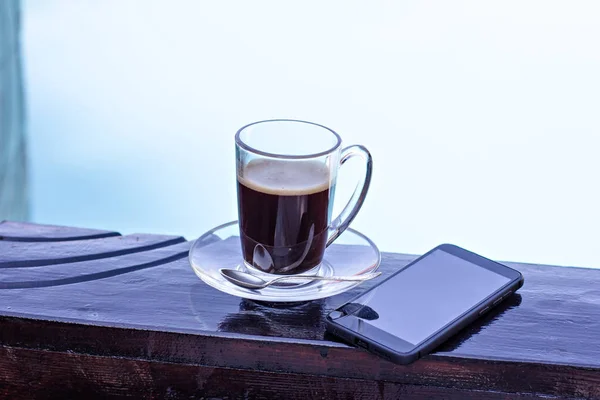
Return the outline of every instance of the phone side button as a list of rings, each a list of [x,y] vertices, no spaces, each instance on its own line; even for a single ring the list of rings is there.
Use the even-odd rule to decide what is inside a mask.
[[[489,311],[490,307],[486,307],[480,311],[479,314],[480,316],[484,314]]]
[[[495,301],[493,302],[493,306],[497,306],[504,298],[505,297],[501,297],[499,298]]]

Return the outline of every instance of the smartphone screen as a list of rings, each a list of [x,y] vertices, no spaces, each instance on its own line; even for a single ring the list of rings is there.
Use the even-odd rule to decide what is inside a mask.
[[[408,352],[423,343],[486,299],[515,280],[507,270],[521,276],[516,271],[471,253],[475,257],[461,257],[446,251],[440,246],[379,285],[368,291],[340,309],[345,315],[334,322],[376,342],[404,352]],[[480,259],[496,265],[489,269],[476,261]]]

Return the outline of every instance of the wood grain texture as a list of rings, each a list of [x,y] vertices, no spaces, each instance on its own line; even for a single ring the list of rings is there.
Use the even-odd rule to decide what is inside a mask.
[[[134,253],[116,257],[102,258],[92,260],[62,264],[47,265],[38,267],[18,268],[11,268],[0,275],[0,289],[12,289],[35,288],[64,285],[102,279],[154,267],[187,257],[190,245],[189,241],[147,251]]]
[[[242,370],[299,374],[393,382],[397,384],[448,387],[464,390],[504,392],[580,398],[600,398],[600,379],[598,369],[522,362],[496,361],[432,355],[407,366],[395,365],[361,350],[331,342],[323,341],[318,345],[311,341],[249,336],[225,337],[209,333],[168,332],[140,328],[136,329],[117,328],[97,323],[93,326],[76,323],[49,323],[28,319],[4,317],[1,321],[0,342],[12,348],[42,349],[67,353],[125,357],[175,364],[199,364],[204,366]]]
[[[89,399],[102,398],[187,399],[290,399],[363,399],[367,400],[416,399],[522,399],[542,398],[531,394],[484,391],[471,391],[448,387],[406,385],[389,382],[379,382],[368,380],[341,378],[210,367],[194,364],[168,364],[136,359],[119,359],[78,354],[6,348],[0,346],[0,379],[8,384],[0,386],[0,394],[3,398],[20,399],[45,398],[82,398]]]
[[[63,263],[77,262],[112,257],[155,249],[185,241],[182,237],[175,236],[140,234],[135,234],[124,236],[120,236],[97,239],[60,242],[38,243],[0,241],[0,268],[32,267]]]
[[[121,236],[116,232],[83,228],[77,228],[49,225],[35,224],[23,222],[5,221],[0,221],[0,240],[10,241],[33,242],[41,242],[64,241],[76,240],[95,239],[116,236]]]
[[[358,349],[346,346],[325,335],[324,316],[331,310],[377,282],[369,282],[344,294],[317,301],[283,305],[260,303],[229,296],[207,286],[194,275],[185,256],[190,243],[171,244],[158,249],[111,257],[120,242],[111,242],[116,248],[105,247],[105,253],[94,260],[24,268],[0,268],[0,341],[8,352],[24,351],[14,360],[27,360],[30,354],[57,353],[56,364],[69,371],[74,361],[66,356],[132,359],[134,363],[152,363],[175,382],[181,365],[194,365],[190,371],[220,370],[224,381],[199,380],[207,391],[202,396],[224,396],[216,393],[219,385],[238,376],[258,393],[269,388],[264,374],[312,376],[303,384],[301,377],[277,378],[292,385],[326,385],[314,393],[332,395],[326,381],[339,389],[351,379],[359,387],[369,387],[369,393],[357,391],[365,398],[388,398],[384,392],[371,397],[374,386],[389,385],[389,392],[412,396],[410,390],[437,398],[468,398],[467,393],[479,393],[482,398],[517,398],[521,396],[551,396],[573,398],[600,398],[600,270],[555,267],[511,263],[525,275],[525,286],[495,310],[443,345],[433,354],[408,366],[398,366]],[[381,267],[385,277],[407,264],[414,256],[384,253]],[[143,383],[129,377],[131,385],[143,390],[162,387],[157,377]],[[190,386],[174,392],[181,398],[198,389]],[[77,377],[93,386],[94,373],[86,377],[78,373]],[[0,252],[0,265],[6,262],[4,254]],[[116,369],[111,379],[120,379]],[[0,384],[8,380],[0,373]],[[111,375],[107,366],[102,373]]]

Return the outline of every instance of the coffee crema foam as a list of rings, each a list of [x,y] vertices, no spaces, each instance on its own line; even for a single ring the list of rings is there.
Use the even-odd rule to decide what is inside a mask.
[[[240,183],[249,188],[264,193],[283,196],[303,195],[307,195],[323,191],[329,188],[330,175],[327,166],[320,162],[313,161],[267,160],[253,160],[248,163],[243,170],[243,176],[238,175],[237,179]]]

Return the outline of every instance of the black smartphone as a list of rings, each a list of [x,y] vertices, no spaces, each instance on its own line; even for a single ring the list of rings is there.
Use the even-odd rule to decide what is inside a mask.
[[[362,347],[376,354],[399,364],[407,364],[426,354],[508,297],[523,285],[524,279],[520,272],[454,245],[444,244],[431,250],[369,290],[328,314],[326,319],[327,331],[348,343]]]

